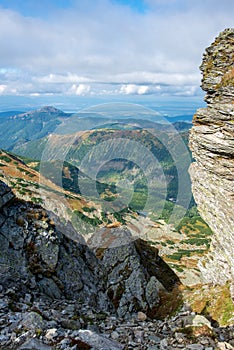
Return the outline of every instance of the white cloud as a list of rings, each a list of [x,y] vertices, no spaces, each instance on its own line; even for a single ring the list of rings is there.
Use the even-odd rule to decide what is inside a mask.
[[[137,93],[137,94],[142,95],[146,94],[149,90],[149,87],[148,86],[140,85],[142,86],[138,86]]]
[[[91,82],[92,80],[86,77],[78,76],[80,75],[70,73],[62,74],[54,74],[53,73],[40,77],[36,77],[35,80],[36,82],[41,83],[83,83]]]
[[[36,93],[30,93],[30,96],[34,97],[38,97],[42,94],[38,93],[34,92]]]
[[[79,95],[77,96],[87,95],[90,91],[90,86],[88,85],[82,84],[78,84],[80,85],[73,84],[68,93],[70,94]]]
[[[47,18],[26,17],[13,11],[0,8],[0,45],[1,49],[0,64],[0,93],[13,93],[14,88],[17,94],[72,94],[77,95],[110,93],[117,94],[135,94],[142,95],[151,93],[172,94],[196,94],[200,84],[200,78],[199,67],[205,47],[207,47],[218,33],[226,27],[233,26],[234,0],[199,0],[195,1],[179,0],[146,0],[149,6],[149,10],[142,14],[133,11],[125,6],[117,5],[110,0],[87,0],[74,2],[73,8],[51,12]]]
[[[125,94],[135,94],[142,95],[147,93],[149,89],[149,87],[144,85],[126,84],[128,85],[122,85],[120,89],[120,93]]]
[[[3,94],[6,89],[7,86],[5,85],[0,85],[0,94]]]

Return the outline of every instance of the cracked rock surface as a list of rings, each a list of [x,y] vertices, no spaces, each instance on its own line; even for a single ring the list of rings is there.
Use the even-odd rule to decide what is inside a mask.
[[[194,116],[193,121],[193,127],[190,134],[190,147],[195,160],[190,169],[193,194],[200,213],[203,218],[209,225],[214,233],[209,254],[206,257],[199,265],[205,283],[224,284],[228,281],[234,281],[234,217],[233,213],[234,203],[234,29],[226,29],[220,34],[206,51],[200,68],[203,74],[202,85],[203,90],[207,93],[205,99],[207,103],[207,107],[198,110]],[[232,285],[232,293],[234,296],[234,288]]]

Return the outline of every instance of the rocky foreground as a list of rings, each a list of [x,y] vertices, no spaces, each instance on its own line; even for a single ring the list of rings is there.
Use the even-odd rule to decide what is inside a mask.
[[[218,349],[223,350],[234,349],[234,331],[232,327],[220,328],[215,323],[211,324],[204,316],[196,315],[184,307],[175,317],[163,321],[146,319],[146,315],[142,312],[126,320],[107,313],[97,313],[87,305],[76,301],[60,300],[51,301],[42,297],[37,301],[32,301],[32,294],[27,294],[19,300],[16,291],[12,288],[1,294],[0,309],[0,349],[41,350],[59,349],[63,350],[74,349],[113,350],[127,349],[170,350],[175,349],[208,350]]]
[[[192,312],[189,306],[184,305],[180,289],[181,285],[179,279],[166,263],[158,255],[158,249],[149,246],[143,239],[132,240],[129,230],[118,228],[109,230],[103,229],[93,236],[90,242],[91,250],[84,242],[83,238],[68,224],[64,225],[61,220],[38,205],[17,199],[8,186],[0,181],[0,242],[1,246],[0,261],[0,349],[34,349],[38,350],[55,349],[109,349],[193,349],[197,350],[234,349],[234,336],[233,327],[221,328],[213,321]],[[168,316],[176,314],[173,318]]]

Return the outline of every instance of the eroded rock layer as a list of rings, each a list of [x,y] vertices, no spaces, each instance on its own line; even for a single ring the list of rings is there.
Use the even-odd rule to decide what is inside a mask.
[[[207,107],[198,110],[193,119],[193,126],[190,136],[190,146],[195,160],[190,169],[193,193],[201,215],[210,226],[214,233],[210,251],[205,260],[201,261],[200,266],[205,281],[223,285],[228,280],[234,280],[234,194],[234,29],[226,29],[220,34],[206,51],[204,55],[202,64],[200,68],[203,74],[202,85],[202,89],[207,93],[205,99],[207,103]]]

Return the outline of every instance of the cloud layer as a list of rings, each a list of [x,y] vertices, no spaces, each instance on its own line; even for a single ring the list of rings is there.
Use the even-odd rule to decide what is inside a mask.
[[[205,49],[220,31],[233,25],[234,0],[199,0],[195,1],[179,0],[145,0],[146,10],[142,12],[113,0],[73,1],[68,8],[51,7],[47,15],[29,16],[13,10],[0,7],[0,94],[17,95],[30,95],[34,96],[46,94],[79,95],[100,95],[105,94],[122,95],[131,94],[135,95],[154,94],[195,95],[199,93],[200,75],[198,67]]]

